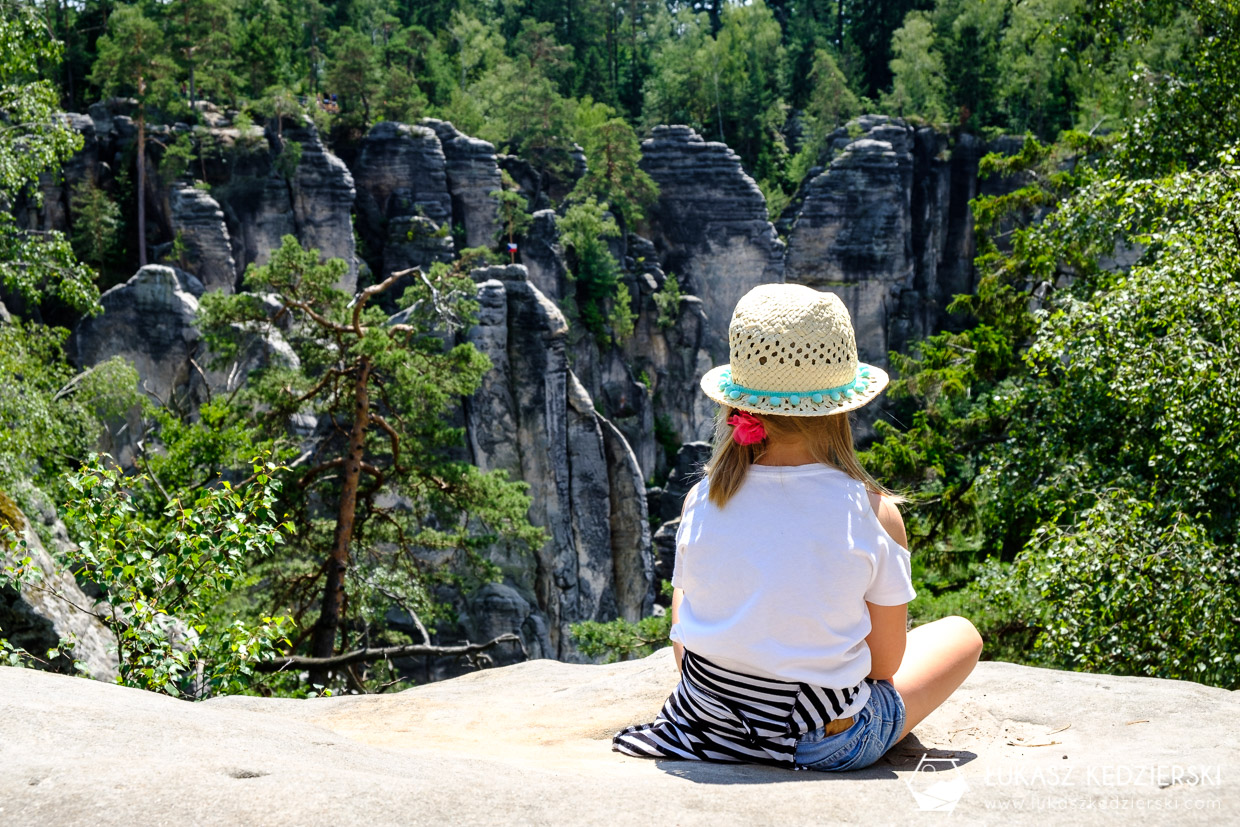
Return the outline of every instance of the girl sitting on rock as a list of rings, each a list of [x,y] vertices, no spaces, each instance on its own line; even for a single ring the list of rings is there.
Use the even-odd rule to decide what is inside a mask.
[[[711,370],[700,383],[706,394],[720,405],[713,453],[704,478],[688,494],[677,536],[671,634],[681,680],[653,723],[628,727],[613,738],[613,748],[628,755],[769,764],[826,771],[858,769],[874,763],[952,693],[971,672],[981,652],[982,640],[969,620],[951,616],[907,631],[907,605],[914,597],[905,529],[894,498],[870,477],[856,459],[847,412],[872,401],[889,381],[884,370],[858,362],[854,333],[847,310],[837,296],[798,285],[762,285],[745,295],[737,305],[729,329],[731,363]]]

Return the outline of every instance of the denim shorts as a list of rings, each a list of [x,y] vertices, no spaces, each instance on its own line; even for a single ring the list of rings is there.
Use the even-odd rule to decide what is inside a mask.
[[[825,737],[821,727],[803,736],[797,744],[795,759],[799,767],[820,771],[844,771],[864,768],[877,762],[899,739],[906,720],[905,706],[899,694],[888,680],[875,681],[867,679],[872,689],[868,703],[854,716],[854,724],[847,730]]]

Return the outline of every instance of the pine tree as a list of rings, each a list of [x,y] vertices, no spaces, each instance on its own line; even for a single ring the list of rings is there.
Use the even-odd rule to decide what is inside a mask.
[[[140,267],[147,264],[146,225],[146,121],[148,105],[168,96],[176,68],[170,59],[164,33],[157,22],[145,16],[138,5],[121,5],[116,8],[109,19],[108,33],[98,40],[98,57],[90,79],[107,94],[127,93],[135,95],[138,103],[138,130],[136,154],[138,211],[137,222]]]

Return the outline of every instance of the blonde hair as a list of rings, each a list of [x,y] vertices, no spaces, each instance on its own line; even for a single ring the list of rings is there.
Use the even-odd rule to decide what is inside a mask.
[[[739,489],[750,466],[760,459],[772,442],[803,441],[815,461],[842,471],[862,483],[872,492],[892,496],[891,492],[872,478],[860,463],[856,455],[848,414],[817,416],[785,416],[766,414],[753,414],[765,426],[767,437],[762,442],[744,446],[733,440],[733,428],[726,422],[736,411],[728,406],[721,406],[716,417],[712,455],[705,466],[709,481],[709,500],[721,509]]]

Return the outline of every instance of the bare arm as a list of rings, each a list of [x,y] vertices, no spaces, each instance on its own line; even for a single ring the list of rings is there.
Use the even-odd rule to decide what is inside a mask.
[[[872,628],[866,640],[871,652],[872,668],[868,678],[890,680],[902,662],[906,646],[907,624],[907,604],[892,606],[882,606],[867,602]],[[903,547],[907,548],[907,536],[902,518],[895,504],[876,494],[870,494],[871,500],[880,523],[887,533]]]
[[[673,626],[678,622],[679,609],[683,596],[683,590],[676,587],[673,591],[671,605],[671,617]],[[684,648],[682,644],[673,640],[673,647],[676,664],[678,671],[681,671]]]

